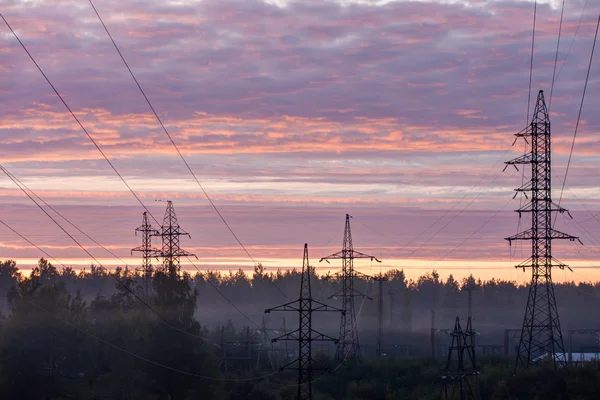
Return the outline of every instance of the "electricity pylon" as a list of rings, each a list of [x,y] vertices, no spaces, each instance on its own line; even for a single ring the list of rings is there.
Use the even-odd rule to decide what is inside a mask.
[[[145,291],[145,295],[148,296],[150,292],[152,273],[152,265],[151,258],[156,257],[161,252],[157,249],[152,247],[151,242],[151,237],[159,235],[158,231],[152,228],[151,224],[148,218],[147,212],[143,212],[143,221],[141,226],[135,229],[136,236],[139,231],[142,235],[142,245],[131,249],[131,252],[142,252],[142,272],[144,277]]]
[[[312,299],[310,280],[311,269],[308,258],[308,247],[305,243],[301,280],[300,297],[298,299],[276,307],[265,310],[265,313],[280,311],[291,311],[299,313],[299,325],[298,329],[272,339],[272,343],[282,340],[290,340],[298,342],[298,357],[280,369],[292,369],[298,371],[297,390],[297,399],[300,400],[312,399],[312,391],[313,371],[316,369],[323,369],[314,366],[315,361],[312,356],[312,341],[332,341],[336,344],[337,340],[312,329],[312,313],[320,311],[326,312],[340,312],[341,310]],[[297,366],[291,367],[296,364]]]
[[[475,333],[472,329],[470,316],[467,322],[467,328],[463,331],[458,316],[455,321],[454,329],[448,333],[452,336],[452,340],[449,350],[444,374],[442,377],[442,389],[440,397],[445,400],[457,398],[461,400],[473,400],[479,398],[478,382],[479,370],[476,364],[474,341],[473,340]],[[453,365],[453,353],[456,352],[456,366]]]
[[[352,358],[358,361],[362,360],[362,353],[360,348],[354,302],[354,297],[369,297],[354,289],[354,279],[357,275],[353,266],[353,260],[356,258],[368,258],[380,262],[375,256],[368,255],[354,250],[352,240],[350,224],[350,215],[346,213],[343,247],[341,251],[325,257],[321,258],[319,262],[324,260],[328,263],[330,259],[342,259],[342,270],[341,274],[342,288],[341,290],[331,295],[329,298],[341,296],[342,300],[342,313],[340,326],[339,339],[336,349],[335,359],[340,360],[347,358]]]
[[[563,270],[566,265],[552,257],[551,244],[554,239],[580,240],[576,237],[553,229],[552,224],[552,212],[564,213],[569,211],[552,202],[551,195],[551,133],[549,116],[542,89],[538,94],[536,105],[531,123],[528,127],[516,134],[515,143],[518,138],[524,138],[530,151],[504,164],[511,165],[531,165],[531,179],[515,191],[519,193],[530,194],[529,202],[516,211],[520,215],[527,212],[531,213],[531,228],[505,239],[511,244],[513,240],[524,240],[531,241],[531,257],[515,267],[517,268],[531,268],[532,276],[515,366],[515,371],[520,367],[527,369],[533,361],[550,361],[555,369],[566,362],[564,348],[551,273],[553,266]]]
[[[180,268],[180,257],[183,256],[188,257],[192,256],[198,259],[195,255],[180,248],[180,241],[179,237],[184,235],[190,237],[189,233],[181,230],[176,216],[172,202],[168,201],[160,233],[157,236],[162,236],[162,248],[159,254],[163,259],[163,267],[171,279],[175,279],[178,275]]]

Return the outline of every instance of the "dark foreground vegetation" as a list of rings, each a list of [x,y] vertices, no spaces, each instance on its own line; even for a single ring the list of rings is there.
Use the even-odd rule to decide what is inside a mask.
[[[0,263],[0,296],[3,300],[0,324],[0,399],[123,399],[176,400],[197,399],[294,399],[296,375],[292,371],[277,372],[277,367],[294,358],[294,343],[285,351],[279,346],[277,354],[267,352],[261,327],[244,328],[242,323],[231,321],[235,311],[217,312],[224,299],[217,297],[207,300],[216,291],[204,284],[210,279],[244,310],[258,308],[251,317],[259,321],[262,303],[273,305],[280,301],[270,280],[279,280],[277,284],[294,296],[296,272],[271,277],[258,268],[251,280],[235,274],[219,278],[216,274],[193,277],[186,275],[175,281],[159,272],[154,275],[152,295],[146,296],[139,276],[124,270],[116,272],[120,283],[98,268],[78,274],[69,269],[58,270],[44,259],[27,277],[21,275],[14,262]],[[349,361],[341,364],[329,358],[327,349],[316,350],[316,359],[334,370],[320,378],[322,371],[315,371],[313,388],[316,399],[439,399],[444,358],[431,358],[417,346],[413,356],[403,358],[391,351],[380,359],[371,358],[366,350],[366,361],[358,366]],[[480,390],[482,399],[597,399],[600,370],[596,364],[564,368],[558,371],[533,370],[513,376],[513,358],[496,357],[480,358]],[[407,282],[396,273],[395,291],[402,300],[398,320],[406,324],[418,313],[425,313],[430,302],[429,285],[437,290],[440,319],[462,313],[460,283],[442,282],[433,274],[417,282]],[[493,284],[476,282],[483,299],[498,301],[503,290],[510,292],[510,283]],[[314,277],[315,292],[335,290],[335,280]],[[222,342],[224,335],[235,344],[225,351]],[[487,303],[491,314],[500,315],[499,308]],[[204,322],[202,317],[210,308],[211,323]],[[400,333],[390,328],[388,342]],[[290,315],[288,328],[294,329],[295,317]],[[590,284],[588,296],[593,296],[596,287]],[[520,314],[522,307],[517,306],[509,312]],[[335,336],[335,320],[328,329]],[[425,342],[429,336],[416,330]],[[579,292],[588,286],[574,286]],[[524,288],[515,288],[520,295]]]

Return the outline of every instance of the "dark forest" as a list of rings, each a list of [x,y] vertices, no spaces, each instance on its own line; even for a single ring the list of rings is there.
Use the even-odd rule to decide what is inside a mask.
[[[300,271],[289,270],[266,273],[259,265],[250,277],[241,271],[222,274],[212,271],[194,275],[185,274],[175,281],[159,270],[153,274],[151,291],[147,294],[142,277],[126,268],[111,273],[92,265],[88,270],[58,269],[43,258],[27,277],[12,260],[0,263],[0,283],[2,311],[0,345],[0,397],[5,398],[44,399],[238,399],[287,399],[295,396],[295,373],[278,369],[296,356],[295,342],[269,344],[272,337],[297,327],[297,317],[292,314],[264,314],[264,310],[298,294]],[[375,353],[378,290],[373,281],[357,279],[356,287],[367,296],[356,301],[360,339],[365,362],[357,365],[351,361],[340,363],[333,359],[334,345],[315,345],[315,358],[331,371],[317,371],[313,388],[316,399],[415,399],[440,398],[440,376],[448,353],[449,335],[455,317],[465,320],[468,314],[468,286],[471,290],[473,323],[476,334],[476,352],[481,372],[479,383],[482,398],[594,398],[594,388],[588,386],[600,377],[595,363],[553,371],[535,369],[513,377],[514,353],[518,339],[511,330],[520,326],[528,288],[508,281],[481,281],[472,277],[459,282],[451,277],[443,281],[435,271],[414,281],[406,279],[402,270],[387,271],[383,294],[383,340],[381,356]],[[569,331],[596,328],[600,285],[587,283],[555,284],[565,343],[574,352],[599,352],[598,337]],[[339,288],[337,277],[312,273],[313,297],[336,306],[337,298],[327,298]],[[335,337],[340,326],[338,317],[316,316],[313,323],[322,332]]]

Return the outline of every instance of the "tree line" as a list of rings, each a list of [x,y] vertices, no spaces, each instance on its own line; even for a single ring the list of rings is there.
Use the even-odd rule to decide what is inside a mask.
[[[298,296],[300,273],[296,270],[266,272],[259,264],[250,276],[242,271],[223,273],[212,271],[193,275],[184,273],[175,281],[159,270],[152,276],[152,292],[146,293],[142,276],[134,271],[119,267],[113,274],[95,265],[79,272],[65,266],[59,269],[45,259],[41,259],[28,275],[22,273],[14,261],[0,262],[0,398],[36,399],[146,399],[247,398],[266,399],[293,398],[295,378],[292,372],[277,372],[277,367],[295,356],[293,347],[273,353],[265,349],[264,328],[269,329],[269,338],[281,331],[281,319],[263,320],[264,309]],[[456,315],[466,316],[467,300],[466,287],[472,288],[474,328],[483,334],[477,341],[499,343],[505,327],[519,328],[529,287],[502,280],[481,281],[472,277],[458,282],[451,276],[444,280],[434,271],[413,280],[407,280],[402,270],[386,272],[384,346],[390,356],[377,359],[371,351],[375,334],[370,327],[377,316],[377,300],[357,299],[360,338],[367,363],[354,366],[350,361],[338,366],[327,349],[317,349],[316,353],[322,363],[338,369],[315,383],[316,398],[331,399],[354,398],[437,398],[442,361],[431,358],[427,346],[432,313],[435,326],[449,328]],[[598,316],[592,299],[600,297],[598,283],[556,284],[556,293],[563,324],[575,328],[591,327]],[[511,379],[511,361],[501,358],[484,360],[481,389],[492,398],[556,398],[535,396],[524,382],[535,378],[527,374]],[[334,275],[315,275],[313,270],[312,285],[314,298],[335,305],[340,301],[329,297],[340,289],[340,283]],[[562,388],[554,388],[553,395],[572,388],[572,381],[585,382],[598,376],[597,369],[590,367],[559,371]],[[424,350],[407,356],[391,348],[411,340],[424,343]],[[315,325],[332,336],[337,335],[338,321],[330,319],[315,319]],[[370,297],[377,297],[376,286],[368,280],[358,278],[355,286]],[[291,314],[286,321],[288,329],[296,329],[297,318]],[[240,309],[235,310],[227,300]]]

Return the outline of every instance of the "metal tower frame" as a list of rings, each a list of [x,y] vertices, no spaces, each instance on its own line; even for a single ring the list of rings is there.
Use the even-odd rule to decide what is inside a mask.
[[[247,371],[243,372],[249,373],[252,371],[253,367],[252,346],[257,344],[251,338],[249,325],[245,327],[245,340],[233,340],[225,341],[225,326],[222,325],[221,328],[219,345],[220,345],[221,352],[219,359],[224,372],[227,373],[229,368],[229,361],[239,361]],[[231,354],[230,347],[232,347],[236,350],[238,350],[235,354]],[[240,355],[240,347],[245,355]]]
[[[532,276],[515,366],[515,371],[520,367],[527,369],[533,361],[550,361],[555,368],[566,363],[563,341],[551,274],[553,266],[562,269],[567,266],[552,257],[551,244],[554,239],[580,240],[576,237],[553,229],[552,224],[552,213],[556,212],[569,214],[567,210],[552,202],[551,183],[551,133],[549,116],[542,89],[538,94],[532,121],[528,127],[516,134],[515,144],[518,138],[524,138],[530,150],[519,157],[505,163],[507,165],[531,165],[531,180],[516,190],[515,197],[520,191],[526,195],[530,193],[529,202],[516,211],[521,218],[522,213],[531,212],[532,227],[506,239],[511,245],[514,240],[531,241],[531,257],[515,267],[517,268],[531,268]]]
[[[172,201],[167,201],[167,205],[160,233],[154,236],[160,236],[162,239],[162,248],[159,254],[163,259],[163,268],[168,274],[170,278],[176,278],[180,270],[180,257],[183,256],[188,257],[192,256],[197,259],[196,255],[186,251],[180,248],[180,236],[185,236],[192,237],[186,232],[181,230],[176,216]]]
[[[314,366],[315,361],[312,356],[312,341],[332,341],[337,344],[337,340],[319,332],[312,328],[312,313],[315,312],[342,312],[344,311],[312,299],[310,280],[310,275],[311,269],[308,258],[308,245],[305,243],[301,280],[300,297],[298,299],[270,309],[266,309],[265,313],[280,311],[290,311],[297,312],[299,317],[299,325],[298,329],[272,339],[272,343],[282,340],[298,341],[298,357],[280,369],[290,369],[298,371],[297,390],[297,399],[300,400],[312,399],[312,391],[313,371],[317,369],[323,369]],[[292,367],[295,363],[298,366]]]
[[[153,272],[152,267],[151,258],[155,257],[160,254],[160,250],[152,247],[151,240],[152,236],[160,235],[158,231],[152,228],[151,224],[148,217],[147,212],[143,212],[143,221],[141,226],[135,229],[136,236],[139,231],[142,235],[142,245],[131,249],[131,253],[136,252],[142,252],[142,271],[144,279],[145,291],[145,295],[148,296],[150,292],[151,281]]]
[[[353,358],[359,362],[362,358],[362,354],[359,342],[357,324],[355,312],[354,301],[354,297],[365,297],[373,299],[354,289],[354,278],[359,274],[354,271],[353,260],[356,258],[366,258],[380,262],[375,256],[368,255],[354,250],[353,247],[350,223],[350,215],[346,214],[343,245],[342,250],[338,252],[320,259],[319,262],[325,261],[329,263],[330,259],[342,259],[342,270],[341,275],[342,289],[332,295],[328,298],[342,296],[342,313],[340,325],[339,340],[337,345],[335,359],[340,360],[347,358]]]
[[[442,377],[442,385],[441,396],[444,400],[453,399],[457,393],[459,399],[464,400],[473,400],[479,398],[479,388],[478,377],[480,372],[476,364],[474,340],[473,340],[475,333],[472,329],[471,317],[468,317],[466,331],[461,328],[459,317],[456,317],[454,329],[448,333],[452,336],[452,340],[449,350],[444,374]],[[457,354],[456,359],[457,363],[456,368],[453,368],[453,351]]]

